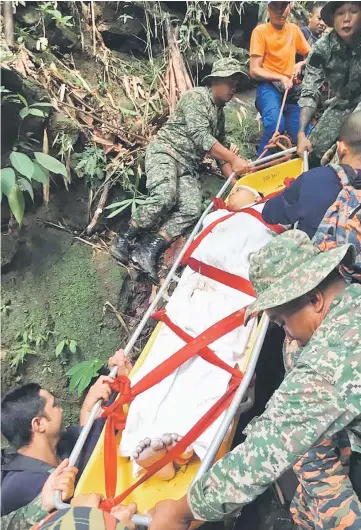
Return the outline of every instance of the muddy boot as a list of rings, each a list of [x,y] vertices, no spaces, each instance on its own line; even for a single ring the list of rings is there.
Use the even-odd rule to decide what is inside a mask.
[[[158,279],[156,269],[157,261],[161,253],[165,251],[169,244],[163,237],[156,235],[148,235],[139,242],[139,244],[133,252],[131,257],[133,261],[137,263],[144,272],[148,273],[152,280],[158,283]]]
[[[130,224],[125,232],[115,237],[109,249],[111,255],[120,262],[124,264],[127,264],[129,260],[129,256],[131,248],[131,243],[139,233],[140,229]]]

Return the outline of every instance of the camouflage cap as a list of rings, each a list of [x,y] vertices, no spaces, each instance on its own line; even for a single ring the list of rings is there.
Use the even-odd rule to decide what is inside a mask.
[[[343,245],[326,252],[322,252],[313,244],[305,233],[299,230],[290,230],[275,238],[251,258],[249,277],[257,294],[256,301],[250,304],[246,312],[245,323],[253,316],[261,311],[279,306],[294,300],[316,288],[334,269],[345,260],[347,265],[352,267],[355,257],[355,251],[352,245]]]
[[[203,78],[202,82],[209,81],[213,78],[226,78],[238,74],[242,74],[247,75],[242,68],[240,62],[233,58],[223,58],[216,61],[213,64],[211,73]]]

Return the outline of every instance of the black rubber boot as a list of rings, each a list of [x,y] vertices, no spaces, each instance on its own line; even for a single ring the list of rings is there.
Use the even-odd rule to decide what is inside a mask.
[[[109,250],[112,256],[123,264],[127,264],[129,260],[129,256],[131,248],[131,243],[139,233],[140,229],[130,224],[127,230],[122,234],[116,236],[111,245]]]
[[[170,245],[163,237],[156,235],[147,235],[141,240],[132,254],[132,260],[138,264],[142,270],[148,274],[154,282],[158,283],[158,278],[156,270],[157,261],[160,255]]]

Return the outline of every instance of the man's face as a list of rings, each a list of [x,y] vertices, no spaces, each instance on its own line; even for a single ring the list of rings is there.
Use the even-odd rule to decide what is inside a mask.
[[[49,437],[59,437],[62,431],[63,421],[63,410],[57,404],[55,399],[53,395],[48,392],[47,390],[41,389],[39,395],[45,399],[46,404],[45,404],[43,416],[40,419],[43,430]]]
[[[237,88],[239,79],[239,76],[231,76],[233,77],[214,79],[212,82],[212,93],[216,103],[224,104],[231,100],[236,93]]]
[[[268,12],[271,24],[278,29],[282,29],[286,22],[291,10],[291,6],[289,2],[276,1],[269,4],[268,8]]]
[[[350,42],[361,30],[361,2],[346,2],[337,9],[335,11],[333,19],[334,21],[334,28],[338,35],[346,42]]]
[[[315,311],[314,305],[310,302],[299,310],[288,314],[278,308],[273,308],[266,311],[267,314],[271,321],[284,328],[286,335],[289,340],[297,340],[301,346],[305,346],[310,340],[313,334],[320,324],[321,321],[319,312]]]
[[[318,36],[320,36],[324,30],[325,29],[325,25],[321,17],[321,8],[315,8],[310,15],[309,22],[309,27],[312,32],[313,33]]]

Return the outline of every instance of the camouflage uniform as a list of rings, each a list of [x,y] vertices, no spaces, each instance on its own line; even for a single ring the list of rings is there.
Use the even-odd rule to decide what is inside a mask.
[[[202,203],[201,188],[196,171],[205,154],[210,150],[217,140],[224,145],[225,141],[225,119],[223,107],[217,107],[213,99],[211,89],[207,87],[199,87],[186,92],[178,103],[174,113],[158,133],[156,138],[148,147],[146,153],[145,166],[147,178],[147,186],[150,196],[149,201],[137,209],[133,217],[139,227],[149,229],[153,227],[173,209],[174,210],[160,229],[174,239],[183,232],[200,216]]]
[[[330,439],[324,440],[312,447],[295,465],[293,469],[300,483],[291,504],[291,511],[294,521],[300,529],[309,530],[317,529],[336,528],[356,529],[352,518],[350,523],[350,514],[357,514],[357,509],[353,508],[355,492],[349,478],[349,468],[351,449],[348,436],[342,431]],[[302,350],[297,341],[290,341],[286,338],[283,349],[285,370],[288,374],[295,366]]]
[[[329,312],[306,346],[302,349],[294,367],[286,377],[269,402],[265,413],[247,426],[247,440],[227,455],[191,487],[188,500],[191,509],[196,519],[223,520],[227,514],[235,513],[258,496],[287,469],[298,462],[303,455],[326,440],[334,440],[336,436],[348,436],[353,450],[361,451],[361,285],[352,284],[332,302]],[[251,259],[250,278],[258,295],[257,300],[248,307],[246,318],[260,311],[281,305],[299,297],[313,289],[335,268],[343,261],[350,266],[354,258],[351,245],[345,245],[327,252],[320,252],[309,240],[307,235],[295,229],[275,238]],[[341,514],[349,525],[342,528],[356,529],[357,517],[361,518],[361,505],[354,493],[351,502],[345,506],[345,511]],[[326,495],[321,510],[332,512],[332,500]],[[306,500],[313,513],[317,514],[317,503],[314,507],[312,492]],[[310,477],[306,470],[303,485],[306,493]],[[326,526],[321,528],[341,528],[337,526]],[[318,454],[316,461],[320,462],[321,458]],[[321,486],[316,494],[323,492]],[[320,471],[312,468],[312,473]]]
[[[22,507],[15,511],[1,517],[1,530],[29,530],[33,525],[41,520],[49,514],[42,507],[42,503],[41,494],[39,494],[32,502],[27,505]]]
[[[305,74],[302,85],[302,91],[298,106],[318,108],[322,95],[321,90],[323,85],[326,81],[331,91],[328,101],[324,103],[324,112],[311,132],[310,137],[313,147],[313,155],[319,161],[325,153],[337,140],[341,124],[360,102],[361,96],[361,35],[359,35],[357,45],[351,50],[334,30],[315,43],[308,58]]]

